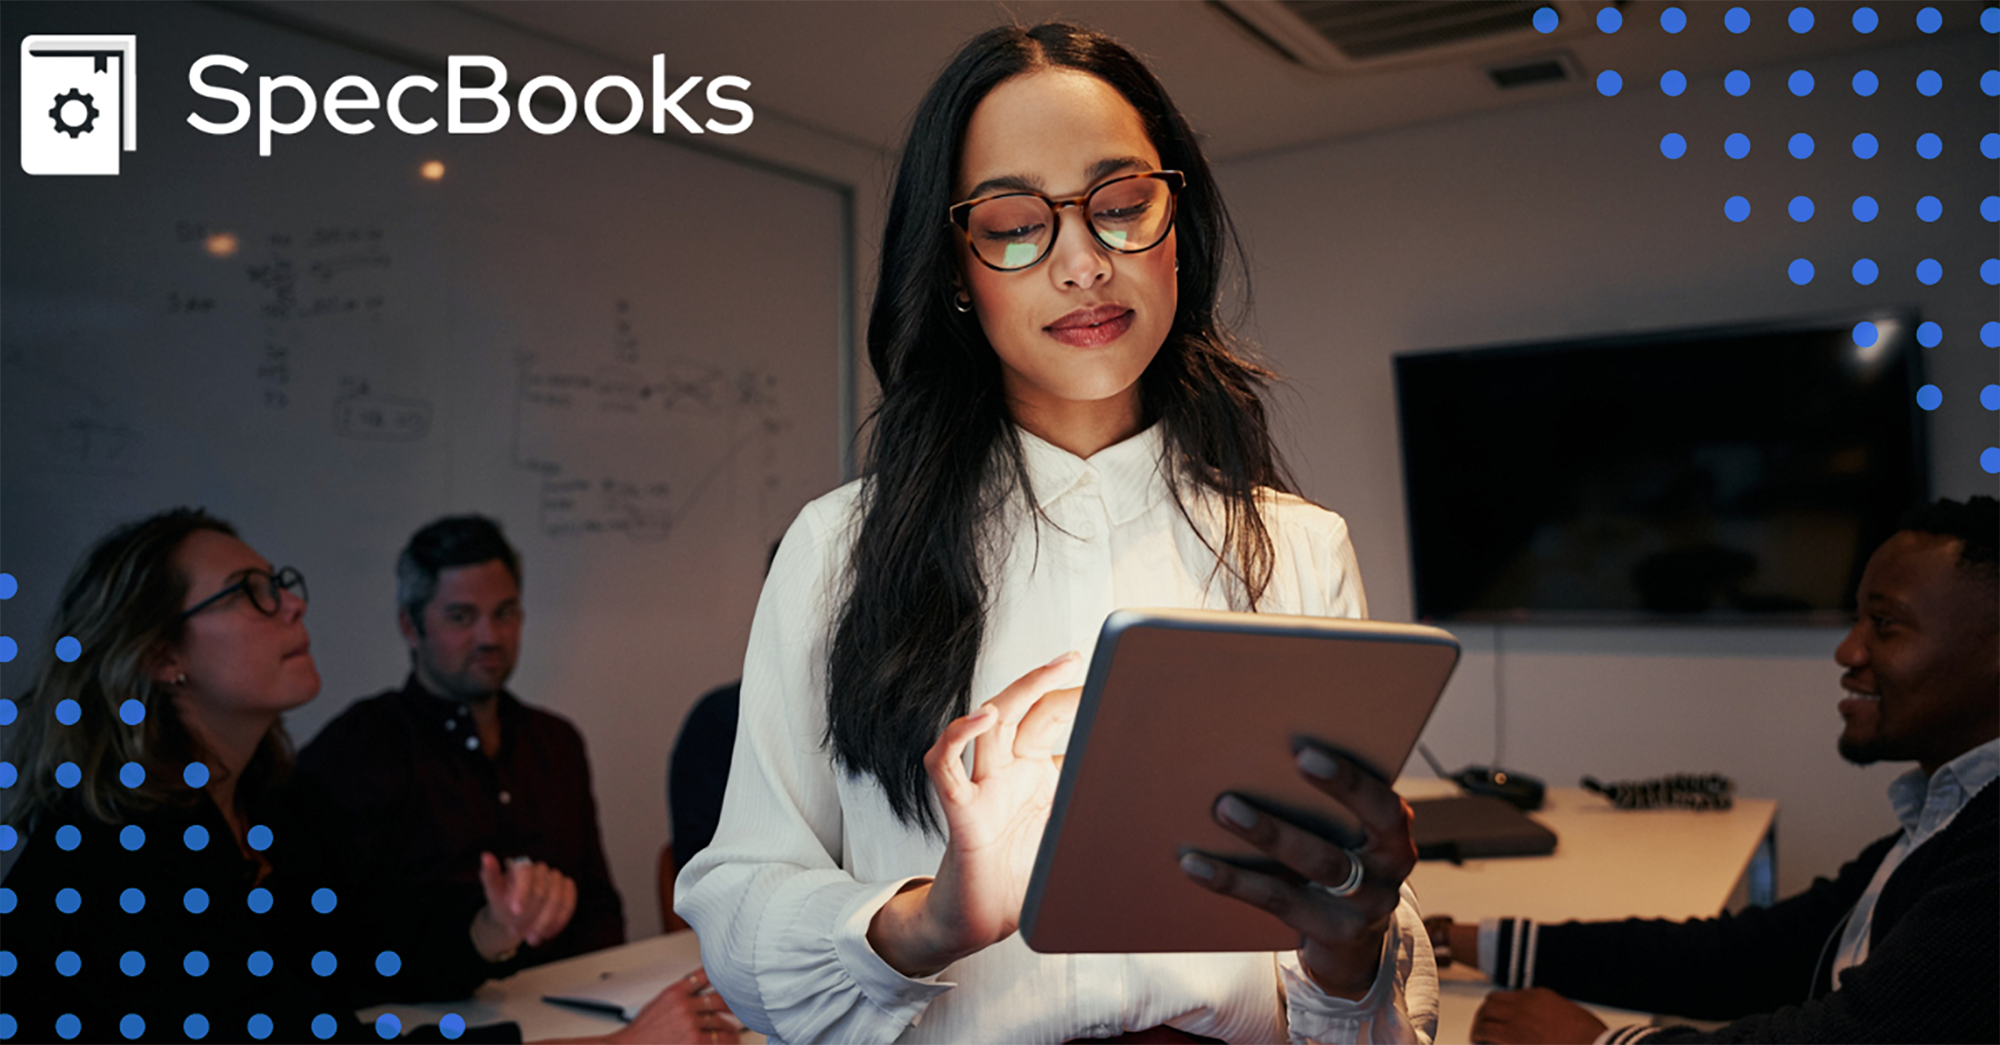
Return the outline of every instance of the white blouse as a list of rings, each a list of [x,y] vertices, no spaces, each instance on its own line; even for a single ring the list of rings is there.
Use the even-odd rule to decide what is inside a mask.
[[[1041,955],[1011,937],[924,980],[902,976],[873,951],[865,936],[874,914],[909,880],[937,873],[944,843],[896,820],[877,782],[838,770],[825,746],[825,657],[856,525],[858,481],[808,504],[782,541],[755,613],[744,670],[736,744],[719,830],[676,881],[675,909],[697,929],[709,978],[746,1025],[779,1041],[1059,1042],[1161,1025],[1227,1041],[1429,1041],[1435,1024],[1438,986],[1428,941],[1407,885],[1372,992],[1358,1003],[1325,995],[1303,974],[1295,954]],[[1159,464],[1163,441],[1155,428],[1084,460],[1022,432],[1033,493],[1047,520],[1037,528],[1017,500],[1002,562],[987,567],[992,603],[972,687],[977,703],[1069,649],[1089,656],[1105,616],[1123,606],[1233,608],[1215,557],[1175,506]],[[1275,568],[1260,608],[1271,612],[1359,618],[1367,612],[1355,558],[1341,517],[1293,496],[1270,495],[1262,506],[1275,550]],[[1198,494],[1183,499],[1219,542],[1214,505]]]

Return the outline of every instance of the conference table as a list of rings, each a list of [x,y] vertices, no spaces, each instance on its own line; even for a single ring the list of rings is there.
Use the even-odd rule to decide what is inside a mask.
[[[1457,921],[1474,922],[1490,917],[1523,917],[1545,921],[1710,917],[1751,903],[1771,903],[1775,879],[1775,801],[1737,798],[1729,810],[1618,810],[1605,798],[1578,788],[1549,788],[1544,808],[1529,814],[1558,835],[1558,849],[1546,856],[1422,862],[1409,878],[1426,915],[1452,915]],[[1483,976],[1457,965],[1440,971],[1442,998],[1436,1041],[1441,1045],[1468,1043],[1473,1016],[1492,986]],[[1425,778],[1400,780],[1396,789],[1410,800],[1459,794],[1452,782]],[[1651,1015],[1587,1005],[1609,1025],[1647,1021]]]
[[[1548,856],[1422,862],[1409,878],[1427,914],[1450,914],[1462,922],[1502,916],[1528,917],[1547,922],[1635,917],[1683,918],[1712,916],[1750,902],[1769,902],[1773,878],[1775,801],[1738,798],[1727,811],[1617,810],[1605,799],[1580,789],[1550,788],[1544,808],[1530,814],[1558,835],[1558,849]],[[682,931],[540,966],[482,985],[473,998],[452,1003],[396,1004],[362,1010],[364,1020],[393,1013],[405,1029],[456,1014],[471,1025],[512,1020],[521,1026],[525,1040],[601,1035],[622,1025],[615,1017],[544,1002],[544,996],[567,994],[616,975],[648,970],[663,984],[693,969],[701,960],[694,934]],[[1468,1042],[1472,1018],[1492,985],[1477,974],[1458,966],[1441,971],[1441,1009],[1436,1041],[1442,1045]],[[1396,786],[1409,799],[1456,795],[1456,786],[1443,780],[1407,779]],[[1649,1015],[1593,1006],[1609,1025],[1645,1020]]]

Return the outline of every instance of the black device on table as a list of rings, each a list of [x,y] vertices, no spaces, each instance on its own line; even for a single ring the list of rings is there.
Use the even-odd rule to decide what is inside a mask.
[[[1503,800],[1521,810],[1535,810],[1541,808],[1545,795],[1545,785],[1538,778],[1495,767],[1469,766],[1450,774],[1424,745],[1418,744],[1417,749],[1439,777],[1454,781],[1469,794],[1490,796]]]

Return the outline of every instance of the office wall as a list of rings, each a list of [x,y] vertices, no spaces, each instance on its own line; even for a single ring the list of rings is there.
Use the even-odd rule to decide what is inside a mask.
[[[1993,318],[1994,289],[1978,281],[1977,265],[1994,252],[1994,227],[1976,214],[1980,199],[1994,191],[1993,164],[1977,155],[1980,135],[1993,130],[1994,105],[1975,85],[1992,63],[1992,38],[1975,33],[1809,63],[1819,87],[1804,99],[1783,88],[1791,69],[1749,69],[1754,88],[1740,99],[1723,92],[1727,53],[1706,54],[1680,99],[1657,90],[1659,71],[1629,71],[1618,98],[1580,91],[1557,103],[1221,163],[1218,171],[1249,250],[1256,308],[1252,333],[1291,383],[1283,399],[1286,448],[1308,495],[1349,518],[1376,617],[1408,620],[1412,614],[1390,357],[1401,351],[1777,318],[1872,305],[1914,305],[1946,331],[1925,366],[1947,397],[1931,423],[1936,492],[1957,497],[1995,489],[1977,454],[1995,443],[1995,415],[1978,407],[1978,388],[1995,380],[1995,353],[1977,343],[1980,324]],[[1836,628],[1461,627],[1468,653],[1426,738],[1448,766],[1493,759],[1560,785],[1679,771],[1722,771],[1746,793],[1780,800],[1780,891],[1796,890],[1893,827],[1882,790],[1901,767],[1853,768],[1836,759]],[[1846,273],[1864,255],[1881,263],[1882,279],[1861,288]],[[1910,86],[1921,69],[1938,69],[1948,89],[1925,99]],[[1882,139],[1882,154],[1864,163],[1847,145],[1863,129]],[[1947,278],[1926,288],[1912,274],[1920,257],[1943,260]],[[1861,192],[1881,201],[1882,216],[1864,226],[1847,209]],[[1751,156],[1736,162],[1722,154],[1722,138],[1740,130],[1753,140]],[[1922,161],[1912,143],[1925,130],[1945,137],[1944,157]],[[1913,213],[1924,193],[1945,201],[1945,219],[1926,226]],[[1865,66],[1884,86],[1872,99],[1857,99],[1848,83]],[[1784,142],[1803,129],[1819,143],[1810,160],[1792,159]],[[1820,273],[1807,287],[1791,284],[1785,266],[1805,255]],[[1819,204],[1810,223],[1789,220],[1784,204],[1801,193]],[[1688,138],[1688,156],[1667,161],[1657,143],[1670,130]],[[1740,193],[1754,203],[1748,222],[1728,222],[1722,203]]]

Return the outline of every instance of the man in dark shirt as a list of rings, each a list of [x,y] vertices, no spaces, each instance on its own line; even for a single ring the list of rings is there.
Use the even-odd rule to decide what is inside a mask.
[[[526,952],[529,964],[549,961],[624,943],[623,908],[610,879],[599,832],[584,743],[573,725],[557,715],[525,704],[504,688],[519,655],[522,615],[519,557],[492,521],[478,515],[443,518],[417,532],[397,560],[399,625],[412,653],[412,672],[401,688],[356,702],[328,725],[299,755],[299,768],[320,779],[333,799],[348,806],[360,835],[352,841],[368,861],[392,875],[420,882],[450,882],[478,892],[482,876],[496,876],[506,860],[539,860],[575,881],[576,908],[567,928]]]

